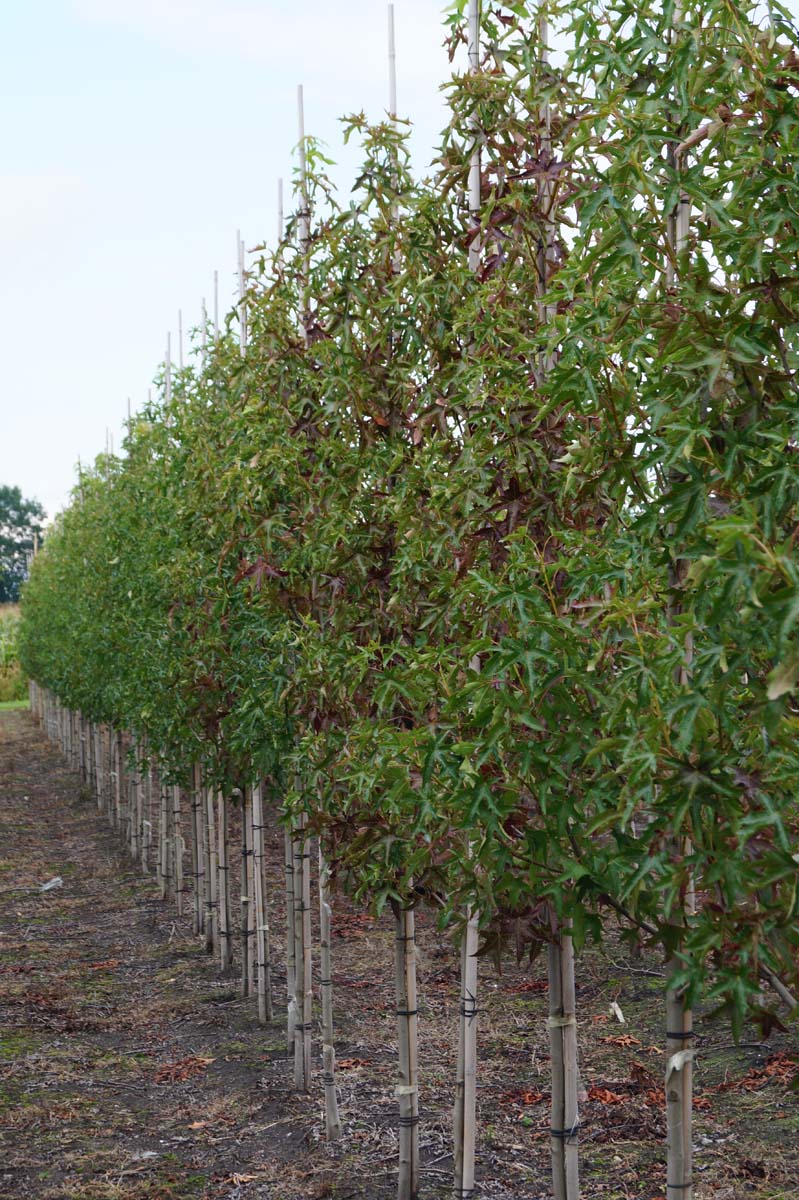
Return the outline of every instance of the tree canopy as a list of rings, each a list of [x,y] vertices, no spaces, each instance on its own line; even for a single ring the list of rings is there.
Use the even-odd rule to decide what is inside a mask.
[[[36,539],[41,542],[44,528],[45,512],[38,500],[24,498],[19,487],[0,484],[0,603],[15,603],[19,598],[21,587],[27,576],[29,559],[33,552]]]
[[[795,974],[797,949],[799,595],[797,433],[799,63],[792,24],[775,4],[768,30],[745,0],[711,0],[687,7],[676,33],[672,6],[579,1],[558,14],[571,48],[562,67],[549,67],[525,4],[500,4],[484,15],[485,62],[448,85],[452,114],[432,181],[411,177],[403,129],[352,117],[347,130],[363,143],[363,169],[346,206],[332,196],[321,155],[309,140],[311,237],[294,221],[274,256],[264,252],[247,290],[248,345],[244,354],[228,328],[129,428],[124,459],[102,456],[60,521],[26,591],[24,657],[31,674],[84,714],[137,731],[177,776],[199,760],[224,787],[268,773],[291,811],[305,811],[339,881],[379,905],[422,891],[451,916],[478,907],[489,939],[508,930],[533,949],[547,937],[547,909],[569,921],[577,943],[600,935],[609,909],[684,960],[684,983],[741,1016],[758,996],[762,970]],[[480,270],[471,271],[467,252],[476,232],[462,198],[475,127],[483,149]],[[670,233],[676,206],[690,210],[684,246]],[[699,895],[697,912],[685,915],[686,893]]]

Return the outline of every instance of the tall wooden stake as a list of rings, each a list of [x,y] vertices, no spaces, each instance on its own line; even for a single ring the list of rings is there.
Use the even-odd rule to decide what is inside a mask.
[[[399,1079],[396,1091],[399,1107],[399,1171],[397,1200],[417,1200],[419,1184],[419,1104],[418,1081],[418,1012],[415,933],[415,915],[413,909],[399,909],[396,914],[395,959],[396,1005],[399,1057]]]
[[[471,1200],[475,1193],[477,1031],[477,957],[479,914],[469,909],[462,943],[461,966],[461,988],[456,1099],[453,1125],[454,1139],[455,1189],[458,1200]],[[476,274],[480,261],[481,162],[479,121],[476,115],[471,120],[473,142],[468,181],[468,202],[473,235],[469,247],[469,268]],[[478,73],[480,65],[480,0],[469,0],[468,23],[468,56],[470,73]]]
[[[204,810],[203,830],[204,835],[205,909],[205,944],[207,953],[213,954],[220,944],[219,927],[219,913],[217,863],[217,848],[215,826],[213,789],[205,784],[202,791]]]
[[[241,976],[242,996],[248,996],[252,989],[252,905],[251,901],[252,857],[252,788],[248,785],[243,789],[242,800],[241,829],[241,851],[242,855],[240,901],[240,924],[242,949],[241,962]]]
[[[229,973],[233,966],[232,943],[232,919],[229,853],[228,804],[226,794],[221,790],[217,796],[218,826],[218,882],[220,963],[223,973]]]
[[[548,948],[549,1025],[552,1092],[551,1109],[551,1147],[554,1200],[577,1200],[579,1194],[578,1150],[577,1137],[579,1125],[578,1104],[577,1041],[574,960],[572,938],[561,926]]]
[[[239,320],[239,329],[240,355],[244,358],[247,345],[247,323],[246,290],[245,259],[244,244],[238,231],[237,232],[238,278],[239,290],[239,304],[238,308]]]
[[[173,804],[172,813],[173,861],[173,878],[174,892],[178,916],[183,916],[183,894],[184,890],[183,865],[184,842],[182,836],[181,805],[181,788],[177,785],[173,785],[172,792],[172,800]]]
[[[294,896],[295,988],[294,1000],[295,1006],[294,1083],[299,1090],[310,1091],[311,1070],[312,994],[311,963],[310,861],[310,841],[306,833],[307,817],[303,813],[297,821],[294,842]]]
[[[252,828],[253,858],[256,982],[259,1020],[263,1023],[271,1022],[273,1016],[271,969],[271,958],[268,908],[265,873],[265,835],[263,786],[260,781],[253,787],[252,800]]]
[[[295,1040],[296,1010],[295,990],[296,986],[295,922],[294,899],[294,857],[292,833],[287,829],[284,834],[285,887],[286,913],[286,953],[287,975],[287,1042],[289,1051],[293,1049]]]
[[[203,850],[202,781],[201,765],[196,762],[193,767],[191,799],[192,834],[192,863],[194,888],[193,901],[193,929],[196,935],[203,933],[205,928],[205,856]]]
[[[325,1103],[326,1134],[329,1141],[338,1140],[342,1131],[337,1102],[336,1086],[333,1005],[332,960],[331,949],[331,908],[329,899],[328,870],[320,845],[319,850],[320,957],[320,982],[322,1017],[322,1057]]]
[[[549,1028],[552,1087],[551,1092],[551,1153],[554,1200],[579,1200],[579,1133],[577,1034],[575,1007],[575,981],[573,945],[569,930],[561,925],[553,911],[551,918],[553,936],[548,949],[548,975],[550,1006]],[[543,216],[544,233],[539,247],[537,269],[538,314],[541,327],[546,329],[555,312],[545,300],[555,248],[554,185],[545,178],[539,185],[538,197]],[[542,8],[538,21],[541,63],[545,68],[549,61],[549,25],[546,13]],[[541,107],[542,147],[546,153],[551,153],[551,109],[546,101]],[[543,352],[538,363],[542,379],[551,370],[553,363]]]
[[[171,347],[171,332],[167,334],[167,340],[165,364],[165,399],[168,406],[171,401],[172,395],[172,370]]]
[[[310,842],[307,835],[307,816],[302,814],[297,823],[294,841],[294,854],[295,1002],[294,1083],[297,1088],[306,1091],[310,1089],[311,1072],[312,992],[311,965],[310,874]],[[298,214],[299,236],[303,259],[303,273],[300,282],[301,321],[306,349],[310,346],[309,316],[310,234],[310,209],[308,196],[303,87],[299,84],[297,93],[298,107],[298,132],[299,146],[300,208]]]

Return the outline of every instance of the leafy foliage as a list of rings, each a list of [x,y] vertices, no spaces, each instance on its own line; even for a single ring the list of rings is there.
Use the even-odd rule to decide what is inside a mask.
[[[295,221],[274,256],[264,251],[248,291],[249,347],[243,359],[229,330],[129,431],[123,460],[105,456],[81,481],[25,588],[23,654],[28,671],[73,708],[134,730],[179,778],[198,760],[228,789],[259,772],[271,776],[288,812],[306,810],[340,884],[376,904],[428,900],[451,922],[471,904],[481,911],[488,946],[509,932],[532,952],[551,935],[551,911],[570,923],[577,943],[600,935],[610,912],[682,958],[689,993],[710,995],[740,1023],[767,970],[796,977],[799,619],[797,425],[799,59],[791,21],[775,7],[768,27],[740,0],[687,3],[677,24],[671,6],[579,3],[549,13],[570,48],[557,68],[546,63],[541,26],[521,3],[493,5],[483,18],[486,53],[480,72],[450,81],[451,116],[432,180],[417,182],[408,168],[405,128],[350,117],[345,132],[363,143],[363,168],[346,207],[332,195],[319,149],[309,140],[312,240],[299,246]],[[480,270],[469,271],[470,222],[462,196],[475,127],[483,158]],[[689,242],[678,248],[671,227],[677,205],[691,205]],[[448,20],[453,48],[462,37],[458,5]]]
[[[11,604],[18,601],[22,583],[27,575],[28,560],[33,553],[36,539],[42,540],[45,513],[38,501],[23,498],[20,488],[7,485],[0,485],[0,604]]]

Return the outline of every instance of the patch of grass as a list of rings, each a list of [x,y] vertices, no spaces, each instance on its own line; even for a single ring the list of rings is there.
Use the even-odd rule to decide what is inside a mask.
[[[5,1033],[0,1036],[0,1060],[8,1060],[17,1058],[34,1050],[37,1044],[36,1040],[27,1034],[19,1033]]]
[[[5,711],[26,710],[30,708],[29,700],[27,698],[23,699],[16,699],[0,700],[0,712]]]

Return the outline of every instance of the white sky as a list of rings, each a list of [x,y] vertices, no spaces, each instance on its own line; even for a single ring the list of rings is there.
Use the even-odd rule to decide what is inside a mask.
[[[107,428],[118,447],[129,395],[134,411],[144,403],[171,329],[174,343],[179,308],[187,329],[198,320],[203,295],[211,302],[213,269],[219,269],[222,312],[233,304],[237,228],[249,246],[275,238],[277,177],[290,179],[296,132],[296,85],[305,84],[306,131],[322,139],[340,164],[333,175],[345,191],[354,177],[357,149],[342,150],[339,116],[362,109],[379,120],[387,104],[386,3],[382,0],[40,0],[0,0],[0,327],[3,337],[3,384],[0,393],[0,484],[18,485],[54,514],[67,500],[78,458],[90,463],[105,444]],[[445,0],[395,0],[400,115],[413,118],[416,166],[426,166],[446,117],[439,85],[452,73],[443,46]],[[787,0],[790,10],[799,13],[799,0]]]
[[[0,483],[15,484],[54,513],[66,503],[78,457],[89,463],[104,446],[108,427],[118,447],[129,395],[139,408],[164,353],[167,329],[176,337],[178,308],[187,328],[198,320],[203,295],[211,305],[213,269],[219,269],[222,312],[234,300],[236,228],[250,246],[275,237],[277,176],[291,177],[291,151],[296,142],[296,85],[304,83],[307,132],[321,138],[340,164],[333,175],[346,190],[354,176],[355,152],[343,149],[338,116],[362,109],[379,120],[387,105],[386,3],[373,0],[90,0],[0,0],[0,267],[0,328],[3,332],[3,384],[0,396]],[[414,119],[417,165],[426,165],[446,117],[438,85],[451,74],[443,44],[442,0],[395,0],[400,114]]]

